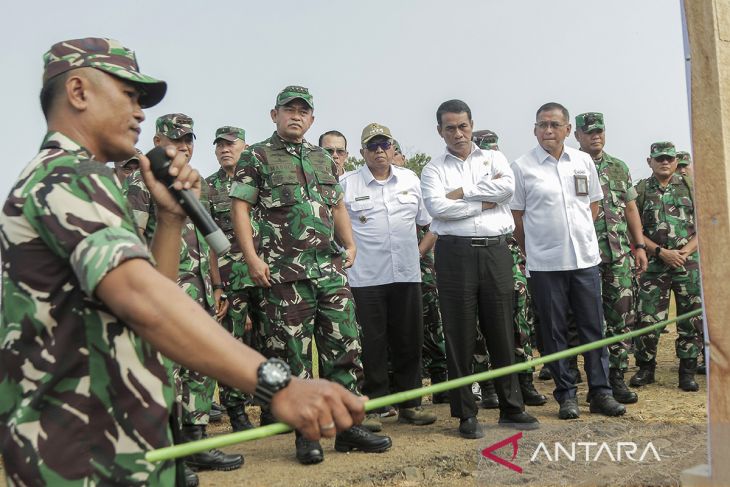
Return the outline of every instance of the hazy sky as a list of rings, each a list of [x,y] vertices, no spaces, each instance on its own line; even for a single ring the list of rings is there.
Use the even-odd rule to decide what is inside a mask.
[[[194,117],[197,140],[192,163],[206,176],[217,168],[212,143],[215,128],[227,124],[245,127],[249,144],[267,138],[274,130],[269,114],[277,92],[288,83],[309,86],[315,101],[315,123],[306,137],[315,144],[320,133],[335,128],[347,135],[351,155],[358,155],[360,130],[374,121],[389,126],[407,153],[424,152],[433,155],[444,149],[436,130],[435,110],[442,101],[460,97],[471,106],[476,129],[490,128],[498,133],[502,150],[511,161],[536,144],[532,131],[536,109],[546,101],[559,101],[574,115],[586,111],[603,111],[607,124],[607,152],[626,160],[636,180],[649,174],[645,160],[652,141],[671,140],[682,150],[690,145],[680,4],[678,0],[545,1],[343,1],[211,2],[189,1],[67,1],[5,2],[0,23],[2,61],[0,129],[5,155],[0,161],[0,192],[4,197],[21,169],[35,154],[46,129],[38,101],[42,71],[41,55],[56,41],[89,36],[113,37],[135,51],[143,72],[168,81],[168,96],[157,106],[147,111],[139,146],[144,152],[151,147],[156,116],[179,111]]]

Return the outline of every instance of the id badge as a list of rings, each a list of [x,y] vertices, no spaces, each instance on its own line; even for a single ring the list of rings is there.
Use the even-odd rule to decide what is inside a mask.
[[[588,196],[588,179],[586,175],[574,175],[576,196]]]

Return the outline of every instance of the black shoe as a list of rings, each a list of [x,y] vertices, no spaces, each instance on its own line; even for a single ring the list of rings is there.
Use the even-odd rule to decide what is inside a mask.
[[[265,426],[271,424],[280,423],[271,412],[268,410],[261,409],[259,426]],[[286,434],[290,432],[282,432],[276,434]]]
[[[387,450],[393,445],[390,437],[382,435],[377,435],[358,425],[354,425],[349,429],[339,433],[336,436],[334,447],[338,452],[347,452],[353,450],[357,450],[369,453],[379,453]]]
[[[613,396],[619,403],[628,404],[636,403],[638,400],[638,395],[632,391],[629,390],[624,381],[624,372],[619,369],[609,369],[609,383],[613,392]]]
[[[590,408],[590,413],[597,413],[612,417],[624,415],[627,409],[621,404],[610,394],[606,393],[602,394],[591,395]]]
[[[460,424],[458,430],[461,437],[469,439],[478,439],[484,436],[481,426],[478,421],[476,417],[471,417],[467,418],[460,419]]]
[[[629,382],[630,386],[635,387],[639,387],[650,384],[655,382],[655,362],[649,362],[643,363],[643,362],[638,364],[640,369],[631,377]]]
[[[545,366],[543,366],[538,375],[538,379],[543,381],[547,381],[552,379],[552,375],[549,369]]]
[[[241,403],[240,405],[233,407],[227,409],[227,413],[230,419],[230,423],[233,431],[236,432],[247,430],[255,428],[255,427],[251,422],[245,410],[245,406]]]
[[[433,394],[432,399],[432,404],[446,404],[450,402],[449,391],[442,392]],[[443,371],[439,371],[439,372],[431,374],[431,384],[433,385],[447,381],[447,374]]]
[[[450,400],[449,391],[433,394],[432,399],[432,403],[435,404],[446,404],[450,403]]]
[[[211,409],[209,413],[209,422],[213,423],[217,423],[222,421],[223,413],[221,410],[212,408]]]
[[[570,419],[575,419],[579,417],[579,409],[577,401],[575,398],[569,398],[560,403],[560,406],[558,415],[559,419],[565,420]]]
[[[499,407],[499,400],[495,389],[494,382],[490,380],[491,381],[484,381],[479,383],[481,390],[481,396],[480,407],[486,409],[495,409]]]
[[[193,454],[185,458],[185,462],[192,470],[214,470],[227,471],[240,468],[244,461],[243,456],[238,454],[226,454],[216,448],[209,451]],[[205,430],[205,425],[183,425],[182,432],[183,439],[187,442],[192,441],[196,441],[207,437]]]
[[[539,393],[534,387],[532,373],[520,373],[518,376],[519,382],[524,404],[530,406],[543,406],[547,401],[547,397],[544,395]]]
[[[699,391],[699,386],[695,380],[695,374],[697,370],[697,359],[680,359],[679,370],[679,380],[678,387],[684,391],[691,392]]]
[[[502,426],[505,426],[520,430],[533,430],[539,428],[539,421],[533,416],[523,411],[518,413],[509,413],[501,412],[498,424]]]
[[[706,375],[706,365],[703,360],[701,363],[699,361],[697,367],[697,372],[695,372],[699,375]]]
[[[199,484],[199,479],[196,473],[192,470],[184,463],[184,471],[185,487],[197,487]]]
[[[324,455],[322,447],[318,441],[308,440],[297,431],[296,434],[295,444],[296,450],[296,457],[299,463],[306,465],[319,463],[324,460]]]

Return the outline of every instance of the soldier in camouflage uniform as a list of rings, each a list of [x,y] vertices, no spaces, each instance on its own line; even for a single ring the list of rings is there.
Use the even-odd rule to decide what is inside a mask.
[[[182,234],[177,282],[182,289],[211,315],[220,319],[225,313],[226,302],[221,304],[221,290],[216,290],[215,297],[211,278],[210,249],[202,234],[196,229],[191,220],[187,218]],[[182,367],[175,367],[174,371],[178,388],[178,398],[182,405],[182,432],[185,440],[192,441],[205,437],[215,388],[215,380],[201,373]],[[193,119],[179,112],[161,116],[156,121],[156,134],[153,140],[155,146],[173,145],[190,160],[193,154],[194,146]],[[125,180],[124,190],[140,231],[150,241],[157,225],[155,204],[139,170]],[[239,455],[226,455],[218,449],[188,457],[185,462],[193,469],[231,470],[242,466],[243,458]],[[207,184],[203,184],[200,201],[206,206],[208,199]],[[213,272],[217,276],[217,267]]]
[[[676,154],[677,162],[678,160],[676,172],[682,176],[686,176],[693,177],[693,172],[691,156],[688,151],[678,151]]]
[[[602,281],[602,295],[605,325],[605,336],[610,337],[629,332],[635,328],[633,279],[635,270],[640,273],[646,270],[647,259],[640,219],[635,200],[636,196],[629,170],[624,162],[604,152],[605,138],[605,124],[603,114],[595,111],[576,115],[575,136],[580,145],[580,149],[590,155],[595,163],[604,196],[594,222],[601,258],[600,270]],[[608,346],[609,358],[609,381],[615,399],[623,404],[635,403],[638,399],[637,394],[629,390],[624,381],[624,374],[628,367],[628,342],[620,342]],[[630,241],[634,243],[635,256],[631,253]]]
[[[227,312],[222,320],[223,326],[235,337],[256,349],[252,341],[252,326],[248,311],[250,305],[255,302],[257,292],[248,274],[248,269],[235,236],[231,216],[231,200],[229,194],[236,166],[241,154],[246,147],[244,129],[230,126],[225,126],[216,130],[214,140],[216,158],[220,166],[218,171],[206,178],[209,189],[210,212],[215,222],[225,233],[231,245],[230,251],[224,255],[216,257],[221,281],[213,283],[213,288],[223,290],[229,304]],[[219,391],[221,403],[225,407],[234,431],[240,431],[253,428],[244,407],[250,398],[242,392],[220,383]]]
[[[670,291],[674,291],[678,315],[701,309],[699,261],[697,251],[698,243],[695,228],[695,215],[690,181],[687,177],[675,174],[677,162],[675,146],[670,142],[657,142],[651,145],[650,156],[647,160],[653,172],[652,176],[636,185],[638,208],[640,212],[647,252],[651,257],[647,271],[642,275],[639,291],[639,302],[642,328],[667,319]],[[680,359],[679,372],[679,387],[686,391],[698,391],[698,384],[694,381],[697,365],[697,358],[703,345],[703,325],[701,315],[677,322],[678,337],[675,345],[676,355]],[[654,382],[656,353],[660,332],[655,331],[635,338],[635,357],[640,369],[630,380],[631,386],[641,386]]]
[[[136,154],[130,158],[126,160],[114,163],[114,170],[121,184],[123,184],[127,178],[129,176],[135,171],[139,168],[139,156],[142,152],[136,149]]]
[[[494,132],[490,130],[481,130],[477,131],[474,131],[472,135],[472,140],[479,148],[489,150],[499,150],[498,143],[499,139],[498,135]]]
[[[253,145],[244,152],[237,167],[231,192],[234,227],[254,284],[261,286],[263,309],[255,311],[262,331],[262,348],[267,355],[280,357],[290,365],[293,374],[303,378],[312,377],[312,342],[316,340],[320,376],[339,383],[355,393],[362,370],[359,357],[361,350],[352,297],[343,268],[351,265],[356,255],[350,222],[343,200],[342,190],[336,179],[334,163],[324,150],[307,142],[303,137],[313,122],[313,99],[308,89],[298,86],[288,86],[278,94],[271,116],[277,131],[265,141]],[[379,452],[391,447],[391,438],[376,435],[358,425],[337,435],[334,447],[339,451],[357,450]],[[297,459],[305,464],[322,462],[324,456],[321,445],[296,434]],[[260,241],[255,244],[251,224],[252,219],[258,226]],[[334,242],[335,235],[344,249],[345,257]]]

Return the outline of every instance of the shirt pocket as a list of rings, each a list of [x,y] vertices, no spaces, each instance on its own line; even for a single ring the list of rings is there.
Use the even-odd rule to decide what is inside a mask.
[[[611,196],[612,202],[615,206],[625,208],[626,204],[627,190],[627,186],[625,182],[621,181],[609,180],[609,189]]]
[[[357,201],[346,202],[346,205],[350,214],[353,225],[358,223],[366,223],[370,219],[369,214],[375,205],[372,200],[368,198],[368,199]]]
[[[414,219],[418,211],[418,199],[416,195],[408,193],[398,193],[396,196],[396,201],[399,207],[399,212],[402,216],[402,218],[410,220]]]
[[[334,175],[325,171],[315,168],[315,174],[320,190],[320,194],[325,204],[329,206],[335,206],[339,199],[339,189],[338,182]]]

